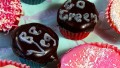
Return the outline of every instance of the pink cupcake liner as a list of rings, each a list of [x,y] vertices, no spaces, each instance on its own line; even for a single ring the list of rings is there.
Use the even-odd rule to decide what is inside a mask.
[[[83,32],[77,33],[73,33],[69,31],[64,29],[64,28],[59,27],[61,33],[65,38],[73,40],[80,40],[86,38],[89,34],[91,32]]]
[[[92,45],[95,46],[102,48],[106,48],[114,50],[118,53],[119,53],[120,56],[120,50],[116,47],[113,45],[105,43],[101,43],[96,42],[92,43],[87,43]]]
[[[0,60],[0,67],[2,67],[8,65],[13,65],[20,68],[30,68],[30,66],[25,65],[27,64],[23,64],[16,62],[15,62],[11,60]]]

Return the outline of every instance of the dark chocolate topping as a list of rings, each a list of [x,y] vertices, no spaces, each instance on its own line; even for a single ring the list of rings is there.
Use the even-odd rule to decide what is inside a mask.
[[[25,59],[40,63],[42,64],[48,62],[52,60],[57,59],[57,53],[56,53],[58,45],[58,39],[59,41],[58,37],[50,28],[40,24],[36,23],[32,23],[28,24],[22,25],[15,29],[15,30],[12,35],[13,42],[12,46],[14,53],[20,57],[25,58]]]
[[[84,31],[89,32],[93,30],[94,28],[94,27],[98,21],[98,13],[96,9],[94,4],[86,0],[67,0],[61,7],[58,11],[57,18],[57,19],[59,26],[72,32],[82,32]]]

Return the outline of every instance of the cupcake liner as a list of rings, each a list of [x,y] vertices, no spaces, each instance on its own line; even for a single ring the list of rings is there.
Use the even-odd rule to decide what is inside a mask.
[[[45,1],[46,0],[21,0],[21,2],[23,2],[27,4],[36,5],[34,4],[39,4]]]
[[[31,68],[39,68],[43,67],[48,63],[41,64],[34,62],[30,60],[29,60],[19,57],[19,59],[21,62],[21,63],[29,65]]]
[[[11,60],[0,60],[0,67],[2,67],[8,65],[13,65],[20,68],[30,68],[30,66],[25,65],[27,64],[23,64],[16,62],[15,62]]]
[[[92,44],[90,45],[96,46],[102,48],[106,48],[111,49],[118,53],[120,56],[120,49],[114,45],[106,43],[92,42],[94,43],[85,43],[88,44]]]
[[[102,48],[106,48],[114,50],[118,53],[120,54],[120,50],[116,47],[113,45],[105,43],[93,42],[95,43],[85,43],[88,44]]]
[[[106,13],[105,11],[107,22],[109,23],[110,27],[111,27],[118,33],[120,33],[120,32],[117,28],[112,20],[110,15],[111,13],[110,14],[111,8],[111,6],[114,0],[110,0],[106,9]]]
[[[82,44],[80,45],[84,45],[88,44],[94,46],[96,46],[102,48],[106,48],[111,49],[118,53],[119,53],[120,56],[120,49],[119,49],[114,45],[106,43],[94,42],[90,43],[88,43]]]
[[[64,29],[64,28],[59,27],[61,33],[65,38],[73,40],[79,40],[83,39],[88,36],[90,32],[83,32],[77,33],[73,33],[69,31]]]

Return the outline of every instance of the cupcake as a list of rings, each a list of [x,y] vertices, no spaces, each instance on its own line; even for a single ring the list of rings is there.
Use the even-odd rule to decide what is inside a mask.
[[[46,0],[21,0],[21,2],[32,5],[39,4],[45,1]]]
[[[9,60],[0,60],[0,68],[30,68],[30,66],[28,66],[25,64],[23,64]]]
[[[120,7],[119,9],[120,4],[120,0],[111,0],[108,5],[106,11],[106,15],[107,21],[111,27],[112,28],[118,33],[120,34],[120,23],[119,25],[120,19],[119,21],[120,15],[119,17],[120,13],[119,15],[120,11]]]
[[[67,0],[60,8],[58,11],[57,18],[57,23],[58,21],[60,31],[63,36],[69,39],[75,40],[79,40],[83,39],[88,36],[91,31],[93,31],[94,27],[98,21],[98,13],[96,9],[94,4],[86,0]]]
[[[20,18],[21,14],[22,16],[22,11],[20,1],[18,0],[1,0],[0,3],[0,32],[8,32],[12,29],[13,29],[18,25]]]
[[[62,57],[61,61],[60,68],[120,68],[120,50],[116,49],[118,48],[113,46],[113,45],[102,43],[85,43],[87,44],[82,44],[70,50]]]
[[[57,61],[58,59],[56,51],[57,51],[58,43],[58,39],[59,41],[57,34],[52,31],[52,29],[41,24],[35,23],[30,23],[28,24],[22,25],[15,29],[15,30],[12,34],[12,41],[13,39],[12,48],[14,53],[18,56],[19,56],[21,62],[27,64],[31,66],[31,68],[39,68],[46,65],[47,63],[48,62]]]

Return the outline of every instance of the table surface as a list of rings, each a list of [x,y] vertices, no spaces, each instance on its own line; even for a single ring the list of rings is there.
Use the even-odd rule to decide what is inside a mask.
[[[21,17],[21,19],[19,25],[27,23],[36,22],[43,24],[50,27],[51,28],[58,34],[59,38],[59,44],[57,52],[59,57],[59,59],[62,55],[64,53],[69,49],[74,47],[80,44],[83,44],[84,42],[84,41],[88,43],[89,42],[103,42],[107,43],[114,44],[118,47],[119,47],[119,38],[120,38],[119,34],[117,34],[111,29],[107,29],[103,34],[102,30],[103,32],[102,28],[100,33],[100,30],[97,26],[94,31],[90,33],[90,35],[86,38],[82,40],[77,41],[71,40],[65,38],[61,35],[57,26],[56,15],[57,17],[57,10],[60,6],[62,4],[66,1],[64,0],[51,0],[51,2],[47,1],[46,1],[41,4],[34,5],[30,5],[23,3],[22,2],[22,7],[25,15]],[[19,62],[19,61],[18,57],[13,54],[11,47],[11,38],[9,34],[0,33],[0,59],[5,59],[17,61]],[[107,0],[88,0],[92,2],[96,5],[96,6],[98,10],[98,12],[100,13],[101,19],[104,15],[105,9],[108,2]],[[47,65],[49,66],[47,67],[46,65],[46,68],[54,68],[56,67],[52,67],[52,63],[51,63]],[[104,23],[101,24],[101,26],[97,25],[100,27],[102,26],[103,28],[102,24],[104,25]],[[114,34],[110,35],[112,31],[112,33]],[[109,36],[109,38],[107,37],[104,36]],[[106,27],[105,25],[104,27]]]

